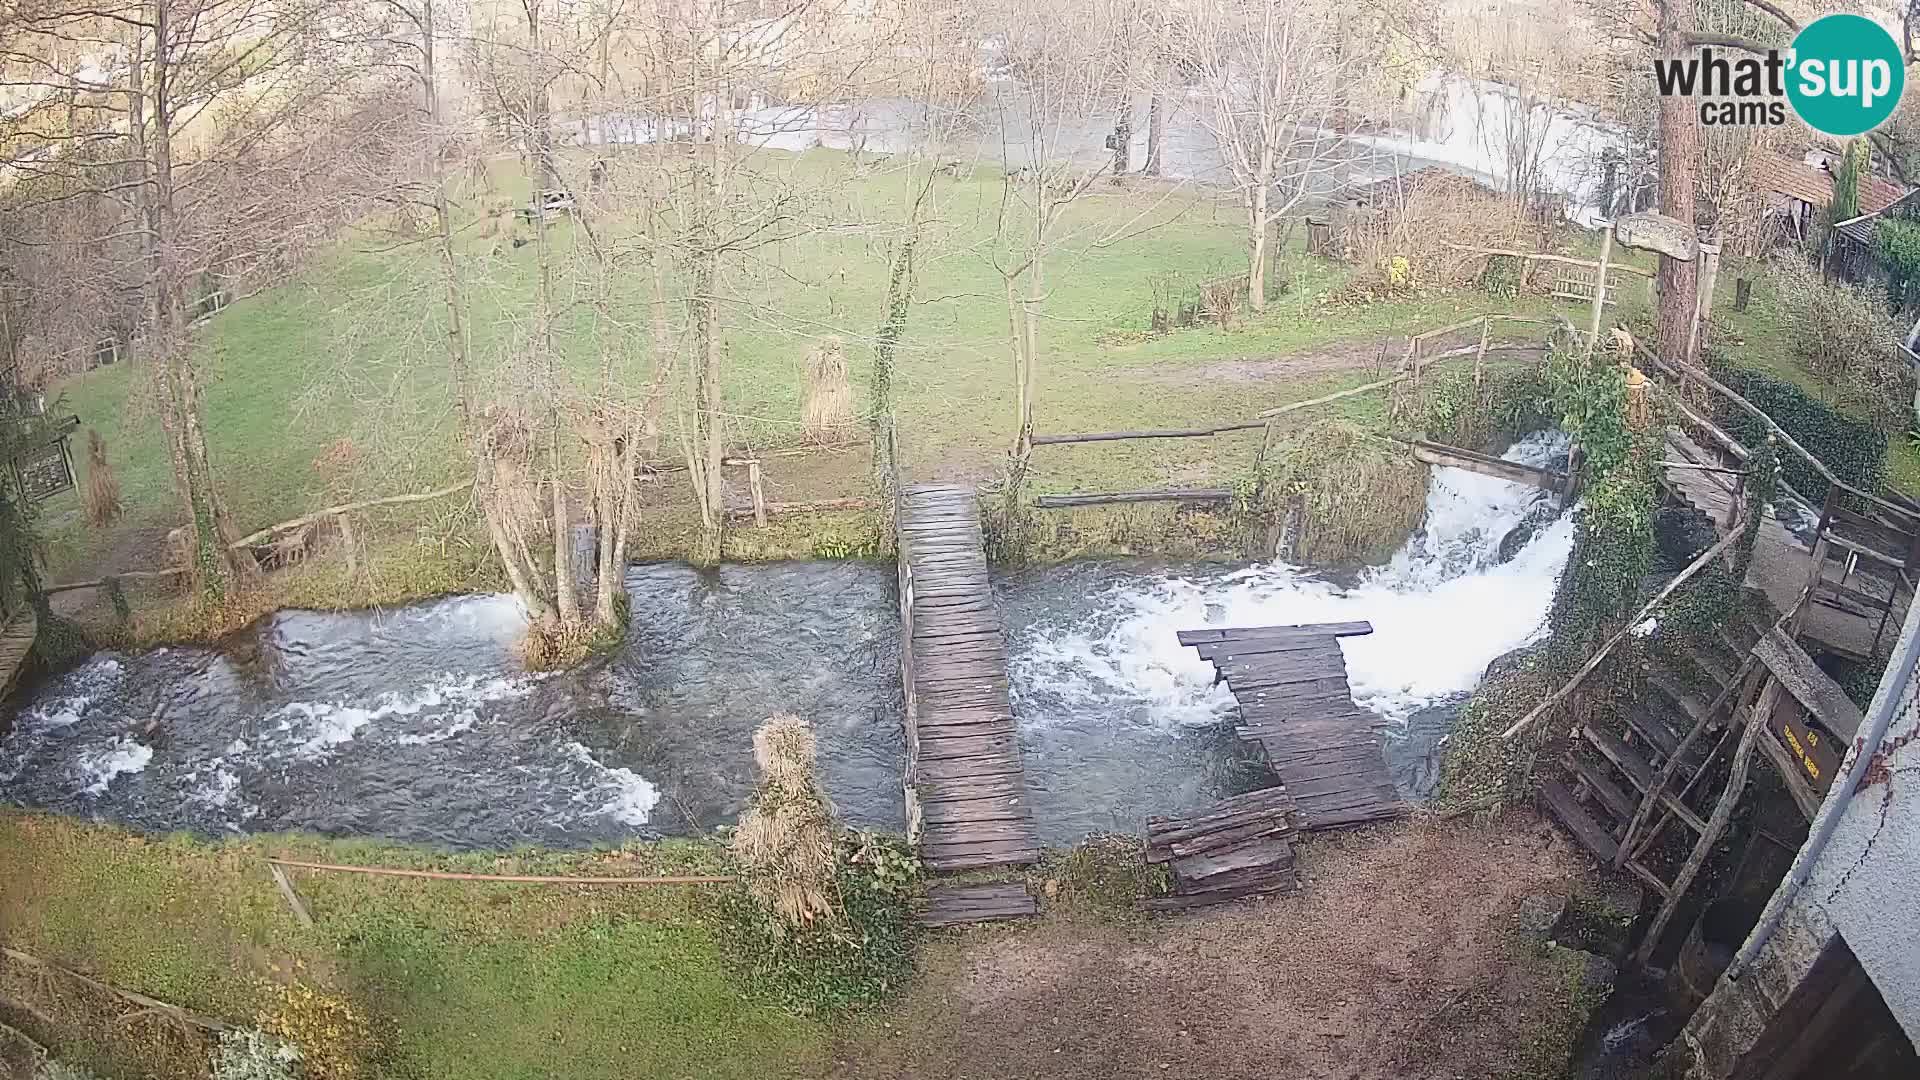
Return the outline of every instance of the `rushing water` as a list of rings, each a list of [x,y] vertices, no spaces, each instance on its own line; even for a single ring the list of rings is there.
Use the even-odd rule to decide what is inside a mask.
[[[364,613],[281,612],[216,647],[101,654],[25,695],[0,748],[0,795],[11,801],[151,829],[217,833],[301,829],[476,847],[588,844],[639,835],[704,831],[735,819],[755,780],[750,733],[771,712],[793,712],[815,723],[825,785],[841,811],[855,825],[902,825],[898,628],[891,566],[819,561],[701,571],[670,564],[631,568],[633,628],[615,655],[567,674],[528,675],[513,651],[526,622],[508,597],[472,597]],[[1355,699],[1389,724],[1389,760],[1409,794],[1423,794],[1452,713],[1492,659],[1536,636],[1571,543],[1571,526],[1537,490],[1442,468],[1431,483],[1425,526],[1388,565],[1338,577],[1278,564],[1236,569],[1100,560],[1003,577],[995,585],[1007,623],[1014,704],[1037,824],[1047,842],[1068,843],[1089,830],[1136,830],[1146,814],[1179,811],[1266,780],[1232,730],[1232,699],[1174,632],[1192,627],[1371,619],[1375,634],[1344,641]],[[1559,439],[1538,435],[1507,455],[1538,464],[1565,450]]]
[[[1175,631],[1202,627],[1370,620],[1375,633],[1341,640],[1355,700],[1387,721],[1388,761],[1403,792],[1419,798],[1432,790],[1441,742],[1458,707],[1496,657],[1537,638],[1572,541],[1572,524],[1542,491],[1459,470],[1434,470],[1424,526],[1387,564],[1344,576],[1319,574],[1282,563],[1235,569],[1128,562],[1092,563],[1023,575],[1000,585],[1009,621],[1012,684],[1036,812],[1050,833],[1137,827],[1144,815],[1193,807],[1251,785],[1259,777],[1232,744],[1233,699],[1207,662],[1177,643]],[[1506,457],[1540,465],[1565,455],[1564,439],[1543,433],[1517,443]]]
[[[636,628],[608,663],[546,678],[525,674],[512,648],[526,626],[517,604],[505,597],[462,598],[374,613],[281,612],[215,649],[162,649],[142,654],[102,654],[33,694],[0,747],[0,789],[13,801],[155,829],[190,828],[208,833],[300,829],[470,846],[581,845],[629,836],[708,829],[736,816],[753,783],[750,731],[773,710],[795,711],[816,723],[826,786],[851,822],[898,828],[902,822],[897,634],[890,567],[842,561],[701,572],[673,565],[635,567],[629,574]]]

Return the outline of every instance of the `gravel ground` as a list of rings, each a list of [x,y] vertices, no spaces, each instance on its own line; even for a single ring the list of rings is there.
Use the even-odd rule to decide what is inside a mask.
[[[1096,1077],[1102,1080],[1156,1076],[1368,1080],[1558,1075],[1583,1015],[1571,1009],[1573,979],[1584,955],[1552,949],[1520,928],[1523,907],[1563,896],[1587,868],[1555,831],[1530,811],[1515,811],[1492,823],[1409,823],[1313,839],[1300,850],[1303,890],[1294,896],[1149,921],[1059,911],[1022,926],[982,927],[954,933],[930,944],[919,982],[896,1008],[849,1031],[835,1052],[838,1076],[939,1078]]]

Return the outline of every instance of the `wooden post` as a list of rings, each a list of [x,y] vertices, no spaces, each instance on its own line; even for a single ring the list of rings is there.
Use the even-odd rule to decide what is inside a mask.
[[[1701,241],[1698,246],[1700,260],[1696,298],[1696,307],[1689,332],[1686,361],[1691,364],[1697,355],[1702,336],[1700,327],[1710,314],[1720,257],[1720,244]]]
[[[347,573],[351,576],[357,573],[358,565],[357,537],[347,513],[339,513],[336,517],[345,557]]]
[[[1475,356],[1473,370],[1473,379],[1476,389],[1482,387],[1484,359],[1489,343],[1492,319],[1488,318],[1482,321],[1482,331],[1478,347]]]
[[[1688,858],[1681,868],[1633,959],[1637,967],[1645,968],[1672,917],[1683,900],[1688,889],[1729,823],[1734,809],[1743,794],[1749,765],[1755,745],[1779,696],[1781,687],[1778,679],[1771,679],[1750,712],[1739,745],[1734,755],[1727,784],[1718,801],[1704,833],[1698,838]]]
[[[310,927],[314,925],[314,921],[308,909],[292,885],[283,868],[276,863],[268,862],[269,868],[278,889],[302,926]]]
[[[767,523],[767,512],[765,495],[762,481],[760,464],[757,459],[750,459],[747,463],[749,483],[756,527],[764,527]]]
[[[1602,320],[1607,286],[1607,279],[1611,250],[1614,238],[1614,227],[1610,222],[1603,234],[1602,245],[1598,262],[1589,332],[1584,355],[1588,359],[1592,358]]]

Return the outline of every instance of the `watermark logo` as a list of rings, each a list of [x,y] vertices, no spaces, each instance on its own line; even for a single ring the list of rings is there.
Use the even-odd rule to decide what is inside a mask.
[[[1785,123],[1787,104],[1811,128],[1834,137],[1850,137],[1870,131],[1886,121],[1897,107],[1906,84],[1902,51],[1887,29],[1864,17],[1847,13],[1821,17],[1802,28],[1787,51],[1772,49],[1759,56],[1743,53],[1730,56],[1709,46],[1688,57],[1656,59],[1654,68],[1660,95],[1700,98],[1699,113],[1702,124],[1718,126],[1777,126]]]

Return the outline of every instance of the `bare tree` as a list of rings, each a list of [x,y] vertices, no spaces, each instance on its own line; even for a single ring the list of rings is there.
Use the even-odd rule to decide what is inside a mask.
[[[1266,269],[1273,222],[1311,196],[1324,193],[1345,161],[1344,139],[1335,132],[1339,85],[1350,77],[1359,53],[1342,50],[1339,19],[1326,6],[1304,0],[1197,0],[1175,31],[1178,53],[1191,62],[1208,102],[1198,115],[1219,146],[1233,184],[1246,206],[1249,250],[1248,301],[1254,311],[1266,310]]]
[[[25,100],[4,122],[10,165],[26,186],[12,209],[80,203],[88,207],[77,243],[113,244],[132,239],[141,307],[136,354],[149,363],[174,479],[191,537],[188,565],[202,596],[216,600],[258,571],[248,554],[232,547],[238,535],[220,489],[207,444],[200,358],[191,330],[208,297],[238,287],[253,288],[286,275],[315,244],[359,213],[333,179],[357,155],[354,125],[385,123],[378,80],[345,87],[342,72],[362,70],[362,58],[331,36],[324,6],[245,0],[129,0],[105,5],[58,1],[17,10],[14,47],[7,52],[8,79]]]

